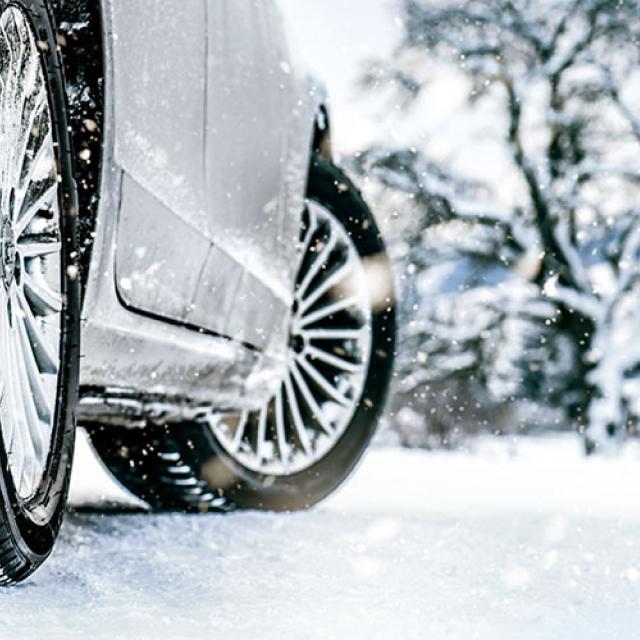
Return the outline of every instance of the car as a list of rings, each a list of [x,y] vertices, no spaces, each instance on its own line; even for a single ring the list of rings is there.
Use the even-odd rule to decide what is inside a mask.
[[[85,427],[98,455],[119,482],[155,509],[202,512],[246,508],[292,510],[308,508],[332,492],[353,470],[375,431],[391,376],[396,325],[392,273],[381,235],[362,195],[332,158],[329,110],[324,89],[306,71],[288,43],[284,22],[275,1],[77,0],[0,0],[0,466],[0,584],[12,584],[29,576],[49,556],[59,531],[68,491],[76,425]]]

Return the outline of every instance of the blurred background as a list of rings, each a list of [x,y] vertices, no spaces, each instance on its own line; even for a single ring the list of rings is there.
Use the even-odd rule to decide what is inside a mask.
[[[401,317],[396,376],[382,438],[411,447],[456,447],[477,433],[524,434],[564,431],[580,432],[587,452],[614,448],[636,432],[640,406],[640,288],[638,267],[640,246],[640,102],[639,77],[640,6],[636,1],[576,0],[517,1],[321,0],[282,0],[282,6],[311,69],[325,81],[331,97],[333,134],[336,150],[372,203],[395,261]]]
[[[620,447],[635,437],[640,411],[640,81],[640,0],[278,0],[296,37],[299,51],[330,91],[334,148],[374,209],[394,261],[400,321],[396,372],[379,443],[342,490],[311,512],[294,515],[240,512],[223,517],[119,515],[134,503],[106,475],[82,437],[74,464],[71,507],[57,552],[35,583],[4,596],[0,621],[18,637],[27,610],[36,637],[121,637],[210,637],[213,631],[232,638],[487,638],[611,640],[639,638],[640,565],[636,551],[640,516],[640,442]],[[585,457],[582,452],[621,451],[622,455]]]

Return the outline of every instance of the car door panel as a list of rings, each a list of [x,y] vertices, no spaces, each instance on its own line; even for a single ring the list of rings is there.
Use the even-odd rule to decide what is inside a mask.
[[[199,277],[210,250],[210,241],[158,200],[154,198],[133,179],[125,174],[122,187],[122,201],[118,226],[116,257],[116,280],[120,297],[127,305],[155,315],[181,320],[187,320],[191,302],[196,294]],[[178,269],[173,259],[176,248],[180,248],[180,263]]]
[[[112,4],[115,66],[116,160],[126,173],[122,188],[116,259],[117,286],[120,297],[129,307],[211,331],[265,349],[284,340],[295,275],[300,215],[302,211],[312,125],[307,96],[301,95],[302,83],[292,63],[275,3],[271,0],[191,0],[179,4],[172,0],[132,0]],[[135,71],[124,64],[124,60],[137,60]]]
[[[211,245],[210,249],[195,296],[185,320],[190,325],[205,328],[220,335],[231,336],[236,340],[265,350],[274,339],[282,338],[286,333],[287,326],[284,321],[288,307],[260,280],[249,272],[235,259],[215,245]]]
[[[201,276],[197,282],[197,288],[186,320],[190,325],[206,328],[220,335],[227,335],[227,327],[232,310],[234,298],[240,288],[243,272],[240,264],[215,246],[210,244],[209,249]]]
[[[304,185],[307,171],[310,134],[303,127],[304,113],[297,92],[298,84],[275,4],[270,0],[208,0],[207,121],[206,175],[210,234],[214,242],[242,266],[244,273],[227,329],[228,335],[260,345],[268,341],[269,330],[279,335],[292,301],[300,218],[304,203]],[[209,305],[211,318],[216,305],[215,299],[202,302]],[[207,277],[210,283],[219,277],[214,268]]]
[[[178,2],[174,0],[128,0],[111,3],[112,16],[114,69],[115,159],[125,174],[118,226],[119,245],[116,256],[118,290],[122,298],[132,307],[173,319],[183,319],[195,295],[195,284],[208,254],[208,221],[204,174],[205,65],[206,55],[206,13],[205,0]]]

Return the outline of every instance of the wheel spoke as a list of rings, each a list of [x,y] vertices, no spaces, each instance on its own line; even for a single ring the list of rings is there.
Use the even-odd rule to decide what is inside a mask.
[[[286,441],[283,401],[282,386],[275,397],[275,418],[276,426],[277,444],[281,460],[284,465],[287,466],[289,452],[289,448]]]
[[[359,303],[359,299],[354,296],[352,297],[344,298],[333,303],[324,306],[314,312],[302,317],[297,323],[300,328],[303,328],[329,317],[353,307],[357,307]]]
[[[46,177],[52,177],[50,172],[55,171],[55,164],[53,160],[50,135],[47,135],[33,156],[29,161],[26,170],[24,168],[20,180],[19,185],[21,193],[25,194],[31,183],[40,182]],[[49,154],[51,157],[48,163],[48,172],[42,173],[42,164]]]
[[[289,408],[292,416],[295,429],[299,440],[306,455],[310,455],[312,452],[312,448],[304,423],[300,414],[300,411],[298,403],[291,381],[290,377],[286,377],[284,381]]]
[[[318,370],[309,360],[302,356],[297,358],[298,363],[321,389],[331,398],[336,402],[344,406],[349,406],[352,402],[339,392]]]
[[[330,424],[326,421],[323,410],[321,409],[304,379],[294,359],[291,362],[291,373],[296,384],[309,408],[311,409],[315,420],[319,423],[326,435],[332,435],[334,431]]]
[[[13,329],[16,334],[13,342],[17,374],[17,386],[21,393],[21,410],[37,455],[40,459],[46,447],[40,425],[40,421],[47,422],[51,419],[51,409],[48,405],[45,391],[38,371],[30,351],[30,346],[24,343],[17,329]]]
[[[56,374],[58,371],[58,357],[50,345],[32,312],[23,292],[18,290],[18,301],[20,308],[21,319],[28,334],[30,342],[33,348],[34,355],[41,373]]]
[[[37,314],[44,316],[60,312],[62,308],[62,299],[60,295],[55,292],[42,280],[37,279],[30,274],[26,273],[22,276],[23,279],[25,294],[32,307]]]
[[[349,260],[344,264],[334,273],[323,282],[309,295],[301,300],[300,307],[301,311],[303,312],[308,309],[323,296],[334,288],[342,281],[346,279],[347,275],[353,268],[353,261]]]
[[[39,419],[45,422],[49,422],[52,418],[52,412],[42,378],[42,373],[35,358],[34,347],[30,340],[23,322],[17,317],[15,330],[17,333],[20,347],[21,363],[21,370],[27,374],[29,385],[29,401],[37,408],[37,412]]]
[[[25,208],[23,203],[22,210],[15,226],[16,232],[16,237],[20,238],[35,216],[46,208],[47,205],[52,206],[57,195],[58,185],[55,183],[47,188],[43,194],[34,202],[30,204]]]
[[[367,327],[363,327],[359,329],[334,329],[330,328],[322,329],[309,329],[305,330],[304,335],[310,340],[348,341],[362,339],[364,331],[366,332]]]
[[[349,373],[358,374],[362,372],[363,368],[362,364],[354,364],[341,357],[329,353],[321,349],[313,347],[309,347],[307,353],[312,359],[321,361],[335,368]]]
[[[260,411],[258,421],[258,425],[257,442],[256,451],[258,459],[264,459],[266,456],[265,446],[266,442],[266,436],[267,422],[268,410],[266,404]]]
[[[31,161],[28,157],[28,152],[29,142],[34,132],[35,123],[38,118],[44,112],[46,113],[47,100],[46,95],[46,91],[43,86],[36,99],[36,103],[29,116],[29,120],[24,132],[23,139],[19,156],[22,160],[17,171],[16,180],[16,184],[26,184],[23,178],[26,163]],[[45,148],[45,142],[43,139],[41,149]]]
[[[243,412],[240,416],[238,425],[234,437],[233,444],[233,448],[236,452],[240,449],[245,434],[248,418],[248,412]]]
[[[42,257],[61,252],[61,242],[30,242],[28,243],[21,243],[18,245],[21,255],[25,258],[31,258]]]
[[[314,258],[312,263],[302,282],[296,291],[296,295],[299,299],[303,298],[309,286],[320,270],[326,263],[328,258],[335,247],[337,242],[336,238],[333,234],[326,244]]]
[[[23,490],[28,485],[33,473],[33,467],[36,463],[37,454],[36,449],[37,445],[30,436],[31,432],[28,423],[28,417],[24,399],[24,378],[20,360],[16,347],[16,337],[10,327],[7,332],[7,338],[10,369],[13,373],[11,406],[13,410],[12,418],[15,427],[13,433],[14,437],[11,445],[12,449],[19,445],[21,452],[22,468],[18,467],[16,471],[19,491]]]
[[[22,468],[24,464],[24,442],[17,432],[20,426],[15,419],[15,378],[11,375],[3,375],[5,385],[2,406],[2,428],[3,438],[9,451],[10,464]],[[10,344],[10,329],[8,317],[6,311],[7,300],[3,294],[2,299],[3,311],[0,315],[0,332],[2,360],[4,364],[3,370],[13,371],[13,356]]]

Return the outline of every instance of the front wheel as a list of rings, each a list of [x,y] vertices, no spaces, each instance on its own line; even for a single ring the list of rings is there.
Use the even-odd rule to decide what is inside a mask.
[[[317,154],[311,164],[307,200],[302,226],[300,259],[290,325],[288,369],[277,394],[256,411],[219,414],[206,425],[182,425],[169,430],[129,431],[93,430],[92,439],[99,454],[123,484],[157,508],[203,509],[220,502],[240,508],[291,510],[307,508],[326,497],[342,483],[360,459],[376,429],[391,376],[395,338],[395,312],[391,269],[376,222],[357,189],[339,169]]]
[[[44,0],[0,0],[0,584],[14,583],[30,575],[50,553],[57,536],[65,506],[74,442],[74,408],[76,400],[78,369],[79,292],[74,258],[76,249],[75,232],[77,202],[66,119],[65,98],[62,70],[48,3]]]

